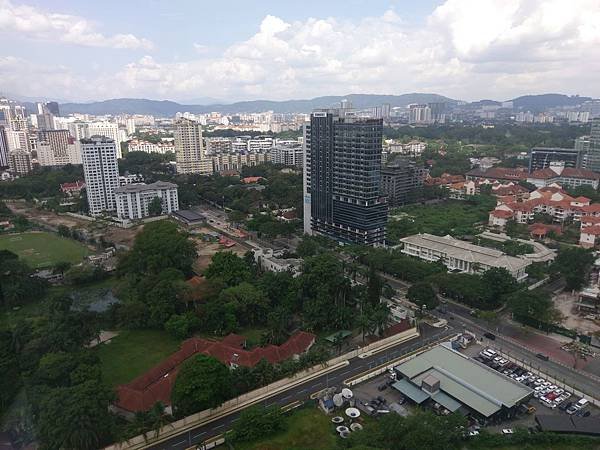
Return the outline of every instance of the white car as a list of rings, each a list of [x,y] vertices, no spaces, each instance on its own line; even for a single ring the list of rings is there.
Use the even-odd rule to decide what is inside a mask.
[[[476,436],[480,434],[480,432],[476,430],[473,430],[468,433],[469,436]]]
[[[509,428],[505,429],[502,429],[502,434],[506,435],[510,435],[515,433],[514,432],[513,429]]]

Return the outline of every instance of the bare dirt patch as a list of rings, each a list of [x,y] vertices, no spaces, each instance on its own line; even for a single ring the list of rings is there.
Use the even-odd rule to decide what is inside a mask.
[[[600,322],[584,318],[586,313],[581,314],[577,309],[576,303],[578,302],[577,296],[567,292],[564,292],[554,297],[553,300],[555,306],[563,316],[562,326],[566,328],[576,330],[580,333],[585,334],[589,333],[591,334],[600,331]]]

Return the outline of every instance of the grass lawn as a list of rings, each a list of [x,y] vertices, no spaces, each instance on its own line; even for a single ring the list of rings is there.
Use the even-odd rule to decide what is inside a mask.
[[[417,233],[429,233],[437,235],[444,235],[449,234],[454,236],[471,234],[475,232],[474,225],[479,222],[487,222],[489,213],[493,209],[495,202],[486,196],[481,196],[478,202],[472,202],[453,200],[448,200],[437,204],[427,205],[416,204],[395,209],[391,212],[388,227],[388,235],[392,241],[396,241],[400,238]]]
[[[308,449],[315,450],[328,450],[337,448],[333,424],[330,422],[331,418],[322,413],[315,407],[307,407],[296,412],[286,418],[287,424],[287,429],[283,432],[262,440],[250,443],[243,443],[235,445],[235,450],[304,450]]]
[[[98,353],[101,363],[104,381],[109,385],[114,386],[128,382],[145,372],[179,349],[180,342],[163,331],[151,330],[123,330],[108,343],[101,344],[98,348]]]
[[[25,232],[27,233],[9,234],[0,235],[0,250],[5,249],[15,253],[29,264],[33,268],[40,268],[49,267],[59,262],[79,263],[89,252],[85,246],[74,240],[62,237],[54,233],[42,232]]]

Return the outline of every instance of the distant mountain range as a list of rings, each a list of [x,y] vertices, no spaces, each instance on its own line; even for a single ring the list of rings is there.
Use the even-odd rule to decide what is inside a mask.
[[[229,104],[215,104],[205,105],[183,104],[166,100],[161,101],[155,100],[125,98],[86,103],[60,103],[61,114],[79,113],[96,115],[117,114],[148,114],[160,117],[171,117],[178,112],[187,112],[199,114],[217,111],[225,114],[262,112],[271,110],[276,113],[309,112],[315,109],[339,106],[341,100],[346,99],[352,102],[354,108],[362,109],[377,106],[388,103],[393,107],[404,107],[413,103],[423,103],[444,102],[454,105],[465,103],[437,94],[415,93],[398,95],[353,94],[345,96],[324,96],[311,99],[278,101],[259,100],[238,102]],[[537,112],[548,108],[566,106],[575,106],[591,99],[590,97],[570,96],[559,94],[543,94],[539,95],[525,95],[512,100],[515,108]],[[486,105],[501,104],[501,102],[493,100],[483,100],[469,104],[474,107]],[[34,104],[25,103],[29,110],[35,110]]]
[[[411,93],[400,95],[387,95],[353,94],[345,96],[326,96],[303,100],[272,101],[264,100],[247,101],[228,104],[194,105],[186,105],[170,101],[160,101],[144,99],[113,99],[104,101],[88,103],[66,103],[59,105],[62,114],[83,113],[98,115],[109,114],[150,114],[158,116],[172,116],[178,112],[187,112],[199,114],[216,111],[228,114],[262,112],[271,110],[277,113],[309,112],[317,108],[324,108],[338,106],[343,98],[351,101],[354,107],[359,109],[378,106],[388,102],[392,107],[403,106],[413,103],[448,102],[456,105],[457,101],[440,95],[434,94]]]

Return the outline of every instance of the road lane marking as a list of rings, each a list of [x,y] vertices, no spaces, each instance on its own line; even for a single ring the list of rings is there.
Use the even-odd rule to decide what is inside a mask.
[[[185,440],[183,440],[177,443],[173,444],[172,443],[172,447],[176,447],[183,443],[187,443],[187,441]]]
[[[213,427],[215,429],[224,427],[224,424],[219,424],[221,425],[217,425]]]
[[[206,434],[206,432],[203,432],[199,433],[191,437],[194,439],[205,434]]]

